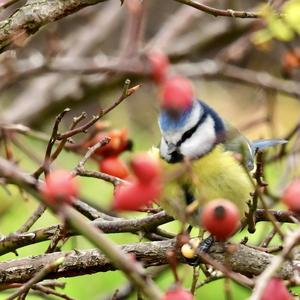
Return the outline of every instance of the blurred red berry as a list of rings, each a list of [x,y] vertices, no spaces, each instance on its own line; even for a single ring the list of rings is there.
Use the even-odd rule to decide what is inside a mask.
[[[202,211],[201,216],[201,225],[212,234],[219,240],[225,240],[231,236],[237,229],[239,225],[240,221],[240,216],[238,208],[233,203],[228,200],[224,199],[217,199],[212,201],[205,205]]]
[[[171,77],[167,79],[164,83],[161,88],[161,104],[162,108],[172,111],[178,112],[182,112],[191,107],[193,100],[194,94],[194,90],[191,82],[187,78],[179,76]]]
[[[104,173],[123,179],[127,178],[129,174],[129,171],[127,165],[121,160],[117,157],[115,156],[111,156],[113,157],[106,157],[102,160],[99,163],[99,170]]]
[[[292,296],[289,294],[288,290],[285,285],[282,279],[274,277],[268,283],[265,289],[261,298],[261,300],[292,300]]]
[[[166,292],[162,299],[163,300],[193,300],[194,298],[192,294],[187,290],[186,290],[179,286],[180,287],[173,288]]]
[[[134,183],[128,184],[124,184],[120,185],[116,188],[112,206],[113,210],[120,211],[136,211],[146,206],[151,205],[153,201],[157,199],[161,191],[161,187],[160,183],[156,181],[152,181],[151,183],[147,184],[137,181],[132,182]]]
[[[149,53],[148,52],[148,57],[150,64],[151,70],[151,74],[153,78],[157,84],[162,84],[160,83],[164,82],[167,77],[167,75],[170,63],[168,57],[162,52],[158,50],[156,50]]]
[[[287,205],[289,209],[296,212],[300,212],[300,179],[296,179],[288,185],[283,194],[282,198],[283,202]]]
[[[159,165],[158,161],[151,157],[150,155],[146,154],[140,154],[135,156],[131,162],[131,167],[134,173],[138,179],[140,181],[146,183],[152,180],[153,179],[160,177],[161,173],[160,165]]]
[[[58,204],[64,202],[68,203],[72,203],[72,199],[79,194],[79,187],[77,182],[68,171],[62,170],[56,170],[58,171],[53,171],[46,177],[45,182],[41,188],[41,192],[43,197],[47,203],[53,205]]]
[[[128,138],[128,134],[126,129],[116,129],[106,132],[101,132],[96,135],[93,139],[86,144],[87,148],[95,144],[100,141],[105,137],[110,137],[111,139],[108,144],[104,145],[103,147],[99,148],[95,151],[95,154],[105,157],[110,156],[117,156],[131,147],[131,142]]]

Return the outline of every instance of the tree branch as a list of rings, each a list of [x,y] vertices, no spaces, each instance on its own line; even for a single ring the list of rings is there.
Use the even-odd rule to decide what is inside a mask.
[[[173,220],[173,218],[169,216],[163,211],[143,218],[135,219],[130,219],[128,220],[121,218],[113,220],[109,220],[97,219],[90,223],[100,229],[106,233],[120,233],[129,232],[133,233],[140,232],[149,232],[157,227],[161,225],[169,222]],[[36,230],[32,232],[26,233],[15,233],[1,239],[0,242],[0,255],[13,251],[22,247],[30,245],[51,239],[55,233],[59,229],[59,225],[56,225],[45,228]],[[70,231],[66,234],[69,236],[77,235],[76,231]]]
[[[54,272],[50,273],[47,278],[52,278],[71,277],[115,270],[115,268],[104,254],[93,248],[92,250],[84,250],[80,251],[76,250],[66,253],[58,252],[23,258],[0,263],[0,284],[17,283],[22,283],[27,281],[44,266],[62,257],[66,257],[61,266]],[[240,244],[235,246],[235,250],[227,252],[224,243],[217,242],[210,249],[209,254],[212,258],[224,264],[233,271],[247,275],[260,275],[275,256]],[[167,240],[169,241],[149,242],[122,245],[121,248],[125,252],[134,254],[137,260],[141,262],[144,267],[163,265],[168,263],[166,254],[168,250],[174,250],[175,244],[175,240]],[[288,278],[292,276],[300,262],[296,261],[293,262],[285,262],[278,271],[278,275],[284,278]],[[182,256],[177,252],[177,259],[182,262]]]
[[[5,51],[8,46],[20,39],[25,40],[31,35],[38,31],[43,26],[48,23],[53,22],[74,13],[79,10],[87,6],[94,5],[101,2],[108,1],[106,0],[50,0],[52,1],[44,0],[29,0],[25,5],[20,8],[7,19],[1,22],[0,23],[0,53]]]
[[[244,11],[237,11],[230,9],[226,9],[226,10],[214,8],[200,3],[192,0],[176,0],[174,1],[179,2],[195,8],[199,10],[207,13],[212,15],[216,17],[219,16],[229,17],[240,18],[259,18],[261,14],[257,13]]]

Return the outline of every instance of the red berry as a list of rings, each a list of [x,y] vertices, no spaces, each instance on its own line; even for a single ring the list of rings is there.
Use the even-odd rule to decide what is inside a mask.
[[[110,137],[111,139],[108,144],[107,144],[102,147],[99,148],[94,152],[98,155],[100,155],[104,157],[111,156],[117,156],[121,153],[126,150],[128,150],[131,145],[131,143],[129,139],[128,138],[127,130],[125,129],[116,129],[106,132],[101,132],[96,135],[93,139],[86,144],[87,148],[95,144],[101,140],[105,137]]]
[[[163,297],[162,300],[193,300],[194,298],[192,294],[188,291],[179,286],[180,287],[178,287],[171,289],[168,291],[166,293]]]
[[[179,76],[175,76],[177,77],[172,77],[166,80],[163,85],[161,89],[161,104],[162,108],[177,112],[181,112],[191,107],[193,100],[194,94],[194,90],[191,82],[187,78]]]
[[[134,173],[138,179],[142,182],[146,183],[152,180],[153,179],[160,177],[161,173],[161,171],[159,163],[149,155],[147,154],[139,154],[141,155],[136,155],[131,162],[131,167]]]
[[[300,179],[296,179],[288,185],[288,186],[285,190],[282,197],[283,201],[288,207],[291,210],[296,212],[300,212]]]
[[[158,50],[154,50],[156,51],[153,51],[148,54],[148,58],[150,63],[151,71],[151,75],[158,85],[159,84],[165,81],[168,71],[170,63],[168,57],[162,52]]]
[[[265,289],[261,298],[261,300],[292,300],[292,296],[289,294],[288,290],[285,285],[282,279],[274,277],[268,283]]]
[[[114,157],[106,157],[102,160],[100,161],[99,166],[99,170],[104,173],[123,179],[127,178],[129,174],[129,171],[126,164],[121,160],[117,157],[113,156]]]
[[[210,202],[204,206],[201,216],[201,222],[202,226],[212,234],[219,240],[225,240],[229,237],[235,232],[239,225],[240,221],[240,216],[238,208],[234,204],[228,200],[224,199],[217,199]]]
[[[161,190],[161,186],[159,182],[153,180],[150,184],[146,184],[138,181],[134,181],[133,183],[127,185],[127,184],[120,185],[116,188],[112,208],[117,211],[136,211],[146,206],[149,206],[153,201],[157,199],[159,195]]]
[[[47,203],[53,205],[58,204],[63,202],[72,203],[73,197],[76,197],[79,193],[79,187],[76,180],[74,179],[68,171],[62,170],[52,171],[46,178],[41,190],[41,192],[43,197]]]

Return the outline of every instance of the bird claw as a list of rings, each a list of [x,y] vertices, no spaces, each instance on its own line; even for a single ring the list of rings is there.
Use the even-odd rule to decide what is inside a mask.
[[[201,258],[199,255],[199,253],[207,253],[213,244],[215,240],[213,236],[211,234],[210,236],[202,240],[199,244],[196,251],[195,252],[195,257],[191,258],[187,258],[183,256],[184,260],[184,262],[194,267],[198,266],[201,262]]]

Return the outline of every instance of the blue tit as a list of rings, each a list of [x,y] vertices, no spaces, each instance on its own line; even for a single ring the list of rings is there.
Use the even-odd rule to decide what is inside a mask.
[[[196,202],[197,209],[209,201],[218,198],[224,198],[234,202],[239,209],[242,218],[248,208],[247,203],[254,188],[246,169],[250,170],[254,168],[254,158],[256,151],[272,146],[285,143],[285,140],[259,140],[251,142],[236,129],[225,123],[216,111],[202,101],[193,98],[190,105],[184,110],[177,112],[162,107],[159,117],[159,125],[162,136],[159,149],[161,158],[166,161],[168,166],[177,169],[178,178],[167,185],[161,205],[167,212],[176,218],[194,225],[199,224],[199,220],[195,217],[187,220],[186,209]],[[243,153],[247,169],[234,157],[233,152]]]

